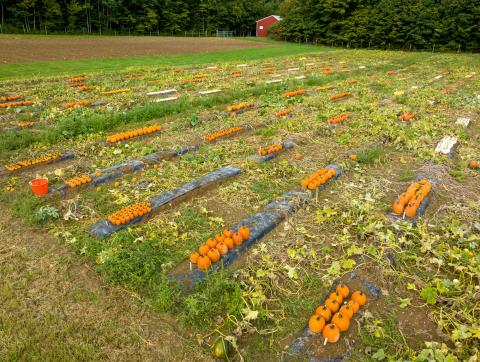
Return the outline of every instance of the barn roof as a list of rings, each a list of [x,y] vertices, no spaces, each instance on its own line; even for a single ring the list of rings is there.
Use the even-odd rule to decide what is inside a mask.
[[[257,22],[259,22],[268,18],[273,17],[278,21],[282,21],[280,20],[284,19],[280,16],[276,15],[272,15],[265,17],[256,21]]]

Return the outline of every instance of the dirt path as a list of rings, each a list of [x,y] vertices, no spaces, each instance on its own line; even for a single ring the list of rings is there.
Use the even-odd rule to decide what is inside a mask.
[[[126,361],[207,361],[190,342],[182,338],[172,326],[150,311],[126,291],[109,286],[88,265],[76,263],[78,259],[53,237],[23,225],[8,215],[3,210],[0,219],[0,360],[29,361],[93,361],[101,360]]]
[[[138,56],[173,55],[199,53],[268,47],[273,45],[254,41],[219,38],[209,38],[143,37],[26,37],[13,35],[9,37],[0,37],[0,64],[17,63],[33,61],[68,60]]]

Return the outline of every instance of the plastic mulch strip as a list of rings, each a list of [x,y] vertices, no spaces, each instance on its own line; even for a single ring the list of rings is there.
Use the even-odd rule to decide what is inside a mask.
[[[307,324],[301,333],[291,344],[289,348],[288,353],[283,360],[288,361],[307,360],[311,362],[331,362],[342,361],[348,359],[348,352],[346,352],[342,355],[331,359],[319,359],[309,354],[306,344],[315,334],[310,332],[308,325]],[[378,300],[381,295],[381,289],[361,277],[355,272],[351,272],[345,275],[346,280],[341,283],[350,283],[353,279],[357,279],[374,300]],[[335,282],[332,286],[322,304],[324,304],[329,294],[335,291],[335,286],[341,282]]]
[[[249,157],[249,159],[254,160],[260,163],[266,162],[269,161],[285,151],[294,147],[294,145],[289,139],[281,143],[282,147],[283,145],[283,149],[277,152],[272,153],[264,156],[260,156],[258,153],[253,155]]]
[[[103,239],[114,233],[151,217],[153,213],[165,205],[191,192],[200,188],[224,179],[235,176],[241,173],[240,169],[234,166],[228,166],[212,172],[191,182],[181,186],[175,189],[161,194],[148,200],[152,205],[152,211],[146,215],[134,218],[130,222],[120,225],[114,225],[107,220],[101,221],[91,227],[90,233],[99,238]]]
[[[56,163],[72,159],[76,156],[73,152],[65,152],[61,157],[53,159],[47,162],[44,162],[29,166],[26,167],[22,167],[21,169],[14,171],[9,171],[4,168],[6,167],[0,166],[0,177],[3,176],[9,175],[15,173],[22,172],[22,171],[36,167],[43,166],[50,164]]]
[[[315,193],[307,191],[289,191],[281,196],[275,201],[265,206],[262,212],[246,218],[231,229],[236,233],[239,227],[248,227],[250,231],[250,238],[246,240],[240,245],[231,250],[217,263],[213,264],[209,270],[205,271],[195,268],[186,273],[180,274],[176,274],[174,277],[179,280],[189,280],[191,287],[206,278],[209,273],[217,271],[228,266],[245,253],[251,246],[255,244],[283,221],[290,215],[307,204],[307,202],[315,197]],[[325,167],[334,169],[338,172],[333,179],[337,179],[341,175],[342,171],[338,165],[330,165]],[[324,189],[326,185],[322,185],[319,189]]]

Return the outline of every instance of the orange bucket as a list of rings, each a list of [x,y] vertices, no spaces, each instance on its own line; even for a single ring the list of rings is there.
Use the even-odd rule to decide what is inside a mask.
[[[33,193],[34,194],[38,196],[44,195],[48,193],[48,188],[49,190],[48,183],[48,179],[46,178],[36,178],[38,179],[31,180],[29,183]]]

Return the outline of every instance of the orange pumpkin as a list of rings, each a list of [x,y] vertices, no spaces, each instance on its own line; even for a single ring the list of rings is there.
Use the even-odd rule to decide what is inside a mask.
[[[350,319],[342,314],[343,313],[336,313],[332,318],[332,323],[336,325],[342,333],[348,330],[350,326]]]
[[[409,203],[405,209],[405,214],[407,217],[412,218],[416,215],[418,207],[415,203]]]
[[[367,301],[366,294],[361,291],[356,290],[352,295],[351,299],[355,301],[361,306],[365,305]]]
[[[228,250],[227,244],[226,246],[224,242],[221,242],[216,245],[216,249],[218,250],[221,255],[225,255],[227,254],[229,249]]]
[[[336,287],[336,292],[342,296],[343,298],[344,299],[348,297],[350,293],[350,291],[347,285],[343,284],[341,284]]]
[[[343,302],[343,297],[340,293],[336,292],[334,292],[330,294],[329,299],[335,299],[339,305]]]
[[[350,300],[347,304],[354,313],[358,312],[358,311],[360,308],[360,306],[357,301],[353,300]]]
[[[207,239],[206,244],[208,246],[211,248],[215,248],[218,242],[214,239],[211,238]]]
[[[340,313],[350,319],[353,316],[354,312],[352,308],[347,304],[348,305],[344,305],[340,308],[339,313]]]
[[[233,231],[228,229],[224,229],[223,231],[223,235],[224,233],[225,237],[229,237],[231,238],[233,234]]]
[[[404,205],[401,202],[400,198],[396,198],[392,206],[392,212],[395,214],[399,215],[403,214],[404,209]]]
[[[336,299],[332,299],[328,298],[325,304],[328,309],[333,313],[336,313],[339,309],[340,308],[339,304]]]
[[[231,238],[227,238],[224,240],[224,244],[229,248],[227,249],[233,249],[234,247],[234,243],[232,239]]]
[[[321,333],[326,323],[323,317],[320,316],[315,314],[316,315],[312,315],[309,321],[308,326],[309,324],[309,330],[313,333],[317,333],[315,334]]]
[[[233,239],[235,245],[238,246],[242,244],[243,242],[243,237],[238,233],[236,233],[232,235],[232,239]]]
[[[332,313],[330,309],[325,306],[319,306],[316,310],[316,314],[324,318],[326,320],[324,321],[329,321],[332,315]]]
[[[189,260],[193,263],[197,263],[199,257],[199,253],[197,252],[195,252],[191,254]]]
[[[468,168],[475,169],[479,168],[478,161],[470,161],[468,165],[470,167]]]
[[[197,265],[200,270],[207,270],[211,265],[211,260],[208,256],[204,255],[200,255],[197,261]]]
[[[211,260],[212,262],[216,262],[220,259],[220,255],[219,251],[215,248],[213,248],[208,251],[207,255]]]
[[[244,240],[248,240],[250,237],[250,229],[247,227],[240,227],[238,230],[238,232],[242,237]]]
[[[334,343],[338,341],[340,337],[340,331],[338,327],[334,324],[333,323],[326,325],[323,329],[322,336],[330,343]]]
[[[207,254],[210,249],[211,248],[207,245],[205,244],[199,247],[199,254],[202,255],[207,255]]]

